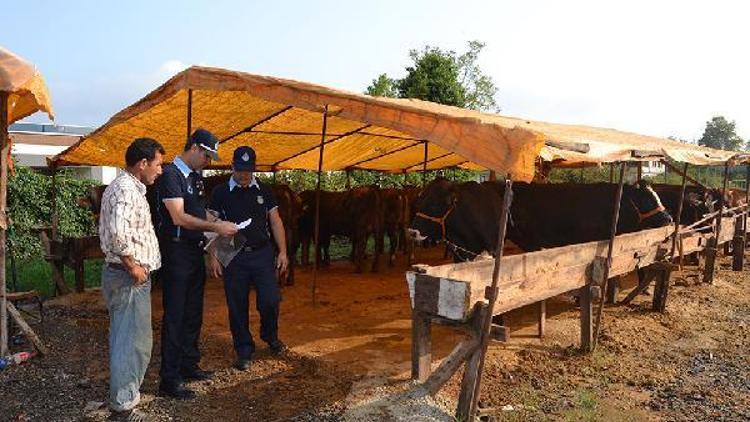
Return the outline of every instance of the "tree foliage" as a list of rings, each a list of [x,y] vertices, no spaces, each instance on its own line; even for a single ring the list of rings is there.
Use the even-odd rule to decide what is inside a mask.
[[[43,256],[37,232],[38,228],[50,226],[52,219],[52,177],[34,171],[28,167],[16,166],[15,175],[9,175],[7,201],[8,214],[11,220],[7,241],[18,259],[24,259]],[[92,212],[78,204],[77,200],[85,196],[89,187],[95,185],[95,181],[78,179],[62,170],[57,177],[57,208],[60,233],[64,236],[78,237],[95,234]]]
[[[484,74],[478,64],[479,55],[486,44],[472,40],[468,45],[468,50],[460,55],[453,51],[445,51],[436,47],[426,46],[421,50],[411,50],[409,55],[413,63],[406,67],[406,76],[401,79],[394,79],[383,73],[364,91],[370,95],[406,98],[415,98],[453,106],[485,111],[499,111],[496,99],[497,89],[491,77]]]
[[[728,121],[724,116],[716,116],[706,123],[706,127],[702,136],[698,141],[699,145],[703,145],[713,148],[734,151],[736,151],[744,147],[744,140],[735,133],[736,125],[735,121]]]

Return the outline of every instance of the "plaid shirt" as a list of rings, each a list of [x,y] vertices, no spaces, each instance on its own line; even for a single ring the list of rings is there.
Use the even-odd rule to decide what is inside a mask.
[[[149,206],[145,196],[146,188],[144,184],[128,172],[124,171],[106,188],[102,197],[99,230],[101,248],[105,255],[106,262],[115,263],[121,263],[120,256],[130,256],[149,271],[157,270],[161,265],[161,259],[158,242],[153,226]]]

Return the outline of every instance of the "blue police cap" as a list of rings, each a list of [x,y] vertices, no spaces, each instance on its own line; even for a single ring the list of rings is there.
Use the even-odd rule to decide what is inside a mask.
[[[234,169],[238,171],[255,171],[256,161],[256,154],[254,150],[249,146],[240,146],[234,150],[232,165]]]
[[[207,130],[202,128],[197,128],[190,137],[189,142],[191,144],[195,144],[199,146],[205,150],[214,160],[219,160],[218,151],[218,145],[219,141],[211,132]]]

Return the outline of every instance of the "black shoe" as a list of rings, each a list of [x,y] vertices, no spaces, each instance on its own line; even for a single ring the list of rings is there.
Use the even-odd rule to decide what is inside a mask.
[[[242,371],[245,371],[249,369],[251,365],[251,360],[248,358],[239,358],[235,361],[234,366],[235,368]]]
[[[190,400],[195,399],[196,395],[194,391],[190,389],[185,387],[182,383],[176,382],[162,382],[159,387],[159,395],[164,397],[168,397],[180,400]]]
[[[274,355],[280,355],[282,354],[288,350],[288,348],[284,343],[279,340],[269,344],[270,349]]]
[[[203,381],[211,379],[215,376],[213,371],[205,371],[199,368],[194,368],[196,369],[181,372],[181,375],[184,381]]]

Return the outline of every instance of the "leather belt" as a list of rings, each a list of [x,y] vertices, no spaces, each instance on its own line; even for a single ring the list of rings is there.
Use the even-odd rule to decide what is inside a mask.
[[[267,247],[269,242],[262,243],[264,244],[253,246],[244,246],[241,250],[241,251],[246,252],[252,252],[257,251],[266,247],[266,245]]]
[[[204,247],[206,243],[205,240],[189,239],[177,237],[164,237],[166,238],[162,238],[174,243],[177,243],[189,245],[193,245],[197,247]]]

